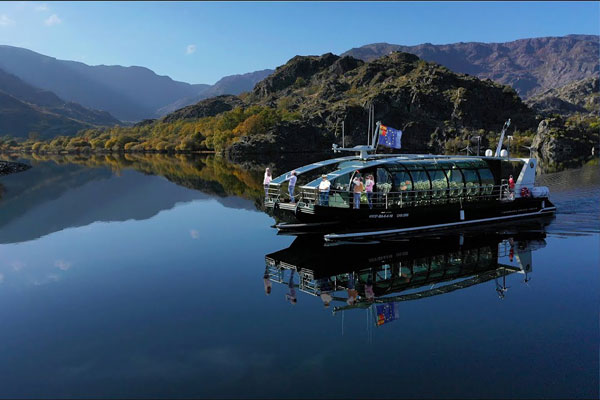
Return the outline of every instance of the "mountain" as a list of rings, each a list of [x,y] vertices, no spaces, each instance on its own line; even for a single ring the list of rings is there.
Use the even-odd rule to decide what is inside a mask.
[[[332,143],[340,143],[341,123],[345,122],[346,146],[366,143],[365,132],[368,119],[366,105],[374,104],[375,119],[404,131],[403,144],[410,151],[442,151],[447,141],[477,135],[493,138],[509,117],[520,130],[534,130],[537,126],[536,114],[522,102],[514,89],[491,81],[453,72],[438,64],[426,62],[411,54],[395,52],[367,63],[349,56],[341,57],[329,53],[319,56],[296,56],[256,85],[252,92],[239,96],[221,96],[201,101],[156,120],[125,129],[89,131],[82,136],[95,151],[122,151],[127,150],[176,151],[212,150],[229,152],[236,157],[263,155],[271,158],[287,153],[329,150]]]
[[[586,79],[573,82],[559,88],[546,91],[530,98],[525,102],[538,112],[545,115],[556,114],[567,116],[576,113],[591,113],[600,114],[600,98],[599,77],[591,77]]]
[[[374,104],[375,119],[403,131],[402,144],[410,151],[439,151],[446,141],[458,137],[465,138],[471,135],[498,132],[509,117],[521,130],[537,127],[536,116],[522,101],[512,88],[490,81],[463,74],[457,74],[438,64],[426,62],[409,53],[394,52],[367,63],[349,56],[340,57],[330,54],[319,56],[295,57],[257,85],[251,95],[245,99],[246,103],[267,106],[285,106],[289,111],[301,114],[298,122],[283,123],[260,135],[243,137],[233,144],[232,152],[238,155],[253,153],[286,151],[304,151],[340,142],[341,121],[345,122],[346,146],[366,143],[365,130],[368,117],[365,105]]]
[[[158,110],[158,116],[163,116],[177,110],[205,99],[222,95],[237,95],[244,92],[251,91],[257,83],[274,72],[270,69],[266,69],[244,74],[227,76],[219,80],[213,85],[208,87],[197,95],[181,99]]]
[[[208,85],[194,85],[175,81],[166,76],[160,76],[148,69],[142,67],[104,66],[90,66],[80,62],[60,60],[33,52],[23,48],[1,45],[0,50],[0,68],[14,75],[33,86],[53,92],[61,98],[90,108],[107,111],[123,121],[135,121],[155,116],[156,110],[181,98],[193,96],[210,86]]]
[[[375,59],[394,51],[400,51],[414,54],[427,61],[436,62],[456,72],[474,75],[482,79],[490,79],[513,87],[521,97],[526,98],[553,88],[557,88],[571,82],[599,74],[599,35],[568,35],[563,37],[547,37],[524,39],[503,43],[462,42],[453,44],[435,45],[428,43],[412,46],[383,43],[369,44],[358,48],[354,48],[342,54],[368,61]]]
[[[79,130],[96,126],[121,124],[119,121],[106,112],[88,109],[76,103],[66,102],[53,93],[49,91],[36,88],[24,82],[15,76],[0,70],[0,135],[9,135],[17,137],[27,137],[30,133],[35,132],[43,137],[51,137],[58,134],[73,135]]]

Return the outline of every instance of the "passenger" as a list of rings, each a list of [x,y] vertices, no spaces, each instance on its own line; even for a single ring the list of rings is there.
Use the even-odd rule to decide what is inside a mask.
[[[319,292],[319,294],[325,308],[329,307],[330,303],[333,299],[330,293],[332,291],[332,287],[329,278],[319,278],[316,282]]]
[[[265,171],[263,183],[265,192],[265,198],[269,197],[268,196],[268,188],[270,183],[272,179],[270,168],[267,167]]]
[[[297,174],[295,170],[291,172],[291,176],[289,179],[289,185],[288,189],[289,191],[290,201],[291,203],[295,203],[294,195],[294,191],[297,179]]]
[[[368,175],[365,184],[365,189],[367,197],[367,201],[370,209],[374,208],[373,207],[372,200],[373,191],[373,187],[375,183],[374,180],[373,175]]]
[[[372,302],[375,300],[375,296],[373,286],[373,279],[371,275],[367,278],[367,282],[365,285],[365,296],[367,300],[367,301]]]
[[[265,292],[266,295],[270,295],[271,294],[272,284],[269,275],[268,271],[265,271],[263,278],[263,280]]]
[[[297,304],[297,300],[294,282],[293,280],[294,274],[294,270],[290,270],[291,272],[289,281],[288,285],[289,289],[289,294],[288,292],[285,296],[287,301],[288,301],[293,305]]]
[[[318,187],[320,196],[320,205],[324,206],[328,206],[328,201],[330,188],[331,184],[326,175],[322,175],[322,180]]]
[[[323,302],[324,307],[327,308],[330,306],[330,303],[332,300],[333,299],[329,292],[321,292],[320,297]]]
[[[353,180],[354,186],[353,193],[354,191],[354,209],[359,209],[360,205],[361,195],[364,189],[364,185],[361,177],[358,177]]]
[[[355,288],[354,273],[350,273],[348,279],[348,290],[347,288],[348,297],[347,301],[346,301],[348,305],[354,305],[356,301],[358,296],[358,292]]]
[[[510,198],[513,199],[514,199],[515,182],[512,175],[510,175],[509,178],[508,182]]]

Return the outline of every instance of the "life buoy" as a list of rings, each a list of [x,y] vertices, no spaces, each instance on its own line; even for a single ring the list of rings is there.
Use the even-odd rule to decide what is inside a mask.
[[[531,194],[530,193],[529,189],[527,187],[523,187],[521,190],[521,197],[530,197]]]

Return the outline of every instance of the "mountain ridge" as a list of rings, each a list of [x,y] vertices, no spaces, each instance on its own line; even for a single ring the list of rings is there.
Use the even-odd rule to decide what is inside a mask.
[[[414,54],[425,60],[441,64],[456,72],[475,75],[483,79],[489,78],[500,83],[510,85],[524,98],[546,90],[559,87],[569,82],[585,78],[599,73],[598,51],[599,35],[572,34],[564,36],[555,36],[519,39],[514,41],[489,43],[481,42],[462,42],[436,45],[427,43],[411,46],[383,43],[373,43],[350,49],[341,55],[349,55],[366,61],[379,57],[392,51],[401,51]]]

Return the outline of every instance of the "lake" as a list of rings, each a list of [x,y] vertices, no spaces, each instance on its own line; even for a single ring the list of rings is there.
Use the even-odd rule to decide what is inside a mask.
[[[550,197],[559,209],[554,219],[514,235],[504,228],[484,234],[447,235],[415,240],[338,247],[276,234],[273,218],[261,211],[262,166],[235,165],[210,157],[131,156],[31,157],[32,170],[0,178],[0,398],[51,397],[370,398],[426,397],[431,398],[589,398],[599,396],[599,299],[600,178],[597,163],[538,177],[541,184],[550,186]],[[356,279],[357,288],[369,280],[360,268],[373,271],[375,295],[394,295],[395,302],[368,304],[361,299],[352,305],[345,301],[345,279]],[[327,308],[307,277],[333,284],[331,304]],[[288,283],[292,270],[280,266],[297,266],[291,291]]]

